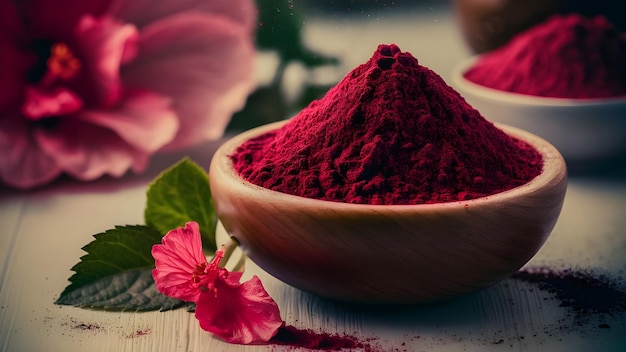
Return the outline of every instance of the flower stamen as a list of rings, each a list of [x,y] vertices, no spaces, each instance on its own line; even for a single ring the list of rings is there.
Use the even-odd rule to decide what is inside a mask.
[[[206,273],[206,268],[208,264],[208,263],[204,262],[206,263],[198,264],[196,265],[192,274],[192,276],[191,281],[196,284],[201,282],[201,276],[205,275]]]
[[[47,66],[49,70],[49,73],[56,77],[66,80],[74,78],[78,73],[81,67],[81,63],[79,59],[77,59],[67,45],[63,43],[54,43],[51,48],[51,55],[47,61]]]

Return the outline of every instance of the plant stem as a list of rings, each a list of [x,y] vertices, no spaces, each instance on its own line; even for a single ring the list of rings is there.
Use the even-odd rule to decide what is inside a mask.
[[[232,255],[236,248],[238,247],[235,241],[230,240],[222,246],[224,250],[224,255],[222,259],[219,264],[219,267],[225,267]],[[231,271],[244,271],[245,261],[247,256],[242,252],[240,257]]]

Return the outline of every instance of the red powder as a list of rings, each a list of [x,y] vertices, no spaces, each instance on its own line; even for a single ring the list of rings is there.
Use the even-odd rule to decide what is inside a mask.
[[[480,57],[477,61],[464,75],[467,79],[481,85],[500,90],[537,96],[581,99],[626,96],[626,34],[620,32],[602,16],[589,19],[575,14],[564,16],[554,16],[545,22],[517,35],[507,44]]]
[[[512,276],[515,279],[536,284],[541,288],[553,294],[559,300],[561,306],[571,308],[575,313],[587,315],[595,313],[616,313],[626,311],[626,292],[620,286],[620,281],[589,270],[557,270],[544,267],[530,267],[519,271]]]
[[[510,137],[486,120],[438,75],[418,62],[412,55],[392,44],[379,46],[371,59],[351,72],[321,99],[313,102],[282,127],[246,142],[231,156],[235,169],[250,182],[268,189],[310,198],[359,204],[418,204],[467,200],[500,192],[527,183],[542,171],[542,158],[536,150],[525,143]]]
[[[358,349],[362,351],[370,351],[371,349],[367,343],[360,342],[355,336],[323,333],[317,333],[311,330],[306,329],[302,330],[289,325],[284,325],[279,330],[275,336],[270,342],[271,344],[286,345],[303,348],[319,350],[327,350]]]

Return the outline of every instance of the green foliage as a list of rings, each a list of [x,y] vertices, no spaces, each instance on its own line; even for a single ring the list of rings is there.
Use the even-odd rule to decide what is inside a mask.
[[[298,0],[257,0],[259,15],[256,36],[256,43],[258,51],[267,51],[274,52],[278,55],[279,63],[271,83],[267,86],[260,87],[248,97],[245,107],[233,116],[227,130],[238,132],[269,123],[285,119],[307,105],[313,100],[321,97],[330,86],[320,86],[308,81],[303,82],[302,94],[291,101],[285,100],[282,84],[284,73],[288,65],[295,62],[299,63],[309,70],[328,65],[336,65],[340,62],[337,58],[324,55],[310,49],[302,42],[302,30],[305,20],[301,10],[303,7]]]
[[[277,52],[282,61],[288,62],[295,61],[299,61],[308,67],[315,67],[324,65],[337,63],[337,59],[325,56],[314,52],[305,47],[301,40],[301,29],[304,22],[304,18],[300,10],[302,5],[296,5],[296,1],[292,0],[257,0],[257,4],[259,9],[259,25],[257,31],[257,47],[261,50],[273,50]]]
[[[152,310],[159,309],[164,310],[171,309],[184,305],[181,301],[170,298],[157,291],[151,272],[154,267],[154,260],[151,255],[151,249],[153,245],[160,242],[162,237],[161,233],[152,227],[139,225],[135,226],[119,226],[94,236],[95,240],[82,248],[87,254],[80,258],[80,262],[71,269],[75,272],[69,279],[71,284],[67,286],[55,303],[58,304],[112,310]]]
[[[57,304],[108,310],[167,310],[190,305],[181,301],[165,296],[158,291],[151,274],[155,266],[151,251],[154,244],[161,243],[161,239],[169,230],[184,226],[186,222],[195,221],[199,224],[205,250],[216,251],[215,228],[217,222],[208,181],[208,177],[203,169],[188,159],[183,159],[157,177],[148,188],[145,221],[147,225],[119,226],[94,236],[94,240],[82,248],[87,254],[80,258],[80,262],[71,268],[75,272],[69,279],[70,283],[55,302]]]
[[[160,231],[163,235],[173,228],[183,227],[188,221],[196,221],[199,225],[204,249],[212,252],[216,250],[215,231],[217,219],[211,195],[208,177],[205,171],[195,163],[185,158],[162,173],[150,186],[147,193],[147,202],[145,212],[145,220],[146,224]]]

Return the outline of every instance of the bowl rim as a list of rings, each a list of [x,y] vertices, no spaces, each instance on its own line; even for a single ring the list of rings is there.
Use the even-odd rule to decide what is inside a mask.
[[[521,129],[503,124],[494,123],[495,126],[501,129],[506,133],[529,144],[541,154],[543,159],[543,169],[539,175],[525,184],[494,194],[468,200],[448,202],[423,204],[372,204],[350,203],[310,198],[277,191],[262,187],[246,180],[237,173],[229,156],[243,143],[249,139],[277,129],[290,120],[282,120],[253,128],[232,137],[222,144],[214,154],[209,169],[218,168],[235,182],[228,182],[231,184],[235,183],[255,192],[254,196],[268,202],[274,200],[300,208],[309,206],[347,213],[365,213],[386,211],[390,210],[397,213],[405,213],[428,212],[445,209],[466,209],[489,204],[505,202],[527,194],[534,193],[544,188],[561,183],[567,176],[567,169],[565,161],[560,152],[551,144],[541,137]]]
[[[626,107],[626,96],[599,98],[576,99],[572,98],[545,97],[499,90],[479,84],[465,78],[464,74],[484,54],[469,56],[456,65],[452,72],[451,77],[453,85],[460,89],[465,94],[471,94],[486,99],[499,101],[506,103],[520,105],[569,108],[604,107]]]

